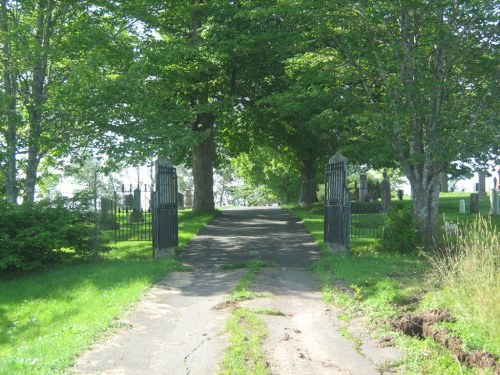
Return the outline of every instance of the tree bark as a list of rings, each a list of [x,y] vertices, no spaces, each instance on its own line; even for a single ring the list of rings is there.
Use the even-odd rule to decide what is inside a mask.
[[[9,28],[7,16],[7,4],[6,0],[1,0],[1,28],[4,34],[3,55],[3,69],[4,91],[6,99],[4,110],[7,127],[5,131],[6,149],[6,197],[8,201],[17,204],[18,195],[17,176],[17,114],[16,116],[17,102],[16,81],[13,73],[11,63],[11,50],[9,32]]]
[[[29,120],[28,155],[26,170],[26,177],[24,189],[24,200],[23,204],[29,205],[33,203],[35,198],[35,191],[39,164],[42,156],[41,142],[43,115],[43,106],[46,102],[47,94],[46,90],[47,86],[48,61],[50,42],[53,32],[54,24],[53,26],[52,14],[54,10],[54,3],[50,1],[48,2],[39,4],[37,19],[37,25],[35,37],[36,54],[33,66],[33,77],[31,87],[31,95],[27,99],[26,106],[28,110]]]
[[[193,131],[203,131],[208,132],[208,136],[200,143],[192,149],[193,167],[194,199],[193,197],[193,212],[211,211],[215,209],[213,187],[214,183],[213,176],[213,169],[215,154],[215,146],[213,132],[213,128],[215,120],[215,116],[209,113],[200,113],[193,125]]]
[[[304,159],[300,161],[301,183],[301,187],[299,199],[299,205],[303,207],[304,206],[308,206],[318,201],[317,192],[316,173],[316,169],[315,164],[312,160],[308,159]]]
[[[439,196],[440,189],[439,178],[440,173],[439,168],[441,167],[440,162],[433,166],[414,166],[411,171],[406,173],[410,183],[412,191],[414,223],[417,231],[417,243],[427,249],[431,248],[438,244],[440,239],[438,230]]]

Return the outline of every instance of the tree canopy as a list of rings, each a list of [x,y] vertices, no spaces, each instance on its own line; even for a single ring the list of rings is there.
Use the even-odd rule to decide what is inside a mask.
[[[332,154],[340,150],[354,162],[379,167],[400,167],[411,183],[414,201],[414,214],[423,243],[428,244],[436,237],[438,178],[455,160],[479,164],[499,158],[498,107],[498,11],[495,1],[464,0],[412,1],[241,0],[109,1],[0,0],[0,45],[2,52],[0,90],[0,159],[5,196],[14,203],[22,191],[25,202],[33,202],[41,159],[57,163],[70,154],[77,158],[91,150],[108,154],[109,160],[138,164],[155,156],[167,156],[194,169],[194,210],[209,210],[214,208],[213,168],[226,157],[239,158],[239,168],[247,174],[253,173],[286,199],[294,195],[300,186],[299,202],[306,205],[316,201],[316,174]],[[284,191],[280,180],[300,185]],[[287,180],[293,170],[300,178]]]

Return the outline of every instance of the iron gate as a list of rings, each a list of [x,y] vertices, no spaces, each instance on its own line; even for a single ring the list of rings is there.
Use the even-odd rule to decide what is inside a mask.
[[[383,228],[385,221],[385,213],[382,209],[382,204],[379,202],[352,202],[351,207],[351,225],[350,238],[380,238],[382,234]]]
[[[152,241],[152,211],[151,202],[152,190],[150,186],[146,185],[138,186],[134,189],[132,185],[128,188],[122,185],[121,191],[115,191],[113,195],[113,199],[101,198],[101,227],[104,229],[112,229],[114,232],[114,238],[115,242],[122,241]]]

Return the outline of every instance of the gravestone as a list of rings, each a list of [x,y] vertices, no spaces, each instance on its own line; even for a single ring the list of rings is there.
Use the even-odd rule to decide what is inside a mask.
[[[365,174],[361,174],[360,177],[359,197],[359,201],[363,202],[367,201],[368,197],[368,184],[367,175]]]
[[[465,204],[465,200],[463,199],[462,198],[459,202],[459,213],[461,214],[465,214],[466,212]]]
[[[153,198],[153,252],[154,258],[166,257],[167,256],[171,257],[175,256],[175,248],[178,244],[178,229],[177,178],[176,171],[169,159],[161,158],[155,162],[156,188]]]
[[[385,171],[383,174],[383,179],[380,185],[381,204],[382,208],[383,211],[387,211],[390,208],[391,204],[391,188],[390,183],[387,177],[387,173]]]
[[[470,196],[470,213],[473,214],[478,214],[479,212],[479,193],[471,193]]]
[[[185,207],[187,208],[191,208],[192,206],[192,191],[189,189],[188,188],[185,192]]]
[[[481,173],[478,173],[478,178],[479,178],[478,182],[479,186],[478,187],[478,191],[479,195],[484,196],[486,195],[486,178],[485,174]]]
[[[497,184],[497,180],[495,176],[494,181],[494,187],[491,191],[490,200],[491,207],[490,208],[490,214],[494,216],[496,216],[500,214],[500,198],[499,193],[496,188]]]
[[[337,153],[329,159],[329,163],[326,168],[325,177],[325,199],[324,222],[324,241],[331,252],[341,252],[349,255],[349,249],[350,226],[351,212],[351,201],[350,194],[347,187],[347,159],[339,153]]]
[[[141,191],[139,187],[138,187],[133,191],[132,206],[131,204],[132,210],[126,220],[130,223],[139,223],[144,221],[144,219],[141,204]]]
[[[403,200],[403,196],[404,192],[402,189],[398,189],[397,192],[398,201],[399,200]]]
[[[134,204],[134,195],[132,194],[128,194],[124,196],[124,205],[128,210],[128,208],[132,208]]]
[[[117,224],[114,220],[113,216],[114,210],[114,203],[112,199],[102,197],[100,201],[101,213],[100,222],[102,230],[103,229],[113,229],[115,228]]]
[[[184,195],[182,193],[178,192],[177,194],[178,208],[180,208],[184,209],[185,207],[184,199]]]

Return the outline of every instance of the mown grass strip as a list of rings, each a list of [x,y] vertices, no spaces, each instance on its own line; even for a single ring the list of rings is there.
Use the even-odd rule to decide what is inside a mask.
[[[259,295],[250,290],[251,283],[259,274],[264,267],[270,267],[270,264],[257,259],[254,259],[247,262],[246,263],[247,272],[243,276],[238,282],[234,289],[230,294],[230,301],[238,301],[251,299],[255,298]]]
[[[28,274],[7,277],[3,276],[0,283],[0,374],[63,374],[68,366],[72,364],[76,356],[111,328],[120,326],[119,319],[142,294],[156,281],[169,272],[186,269],[176,259],[151,260],[151,243],[128,243],[121,243],[108,254],[104,254],[102,263],[86,263],[70,264]],[[211,219],[213,215],[195,216],[187,214],[180,221],[180,236],[185,244]]]
[[[224,359],[220,364],[218,374],[223,375],[268,375],[270,372],[261,348],[262,343],[267,334],[266,326],[258,316],[258,314],[264,311],[255,312],[245,308],[238,308],[233,311],[229,320],[226,325],[226,329],[229,335],[230,346],[226,352]],[[258,297],[256,293],[250,290],[251,284],[259,274],[263,267],[270,267],[271,265],[258,259],[253,259],[249,261],[227,266],[226,269],[234,269],[247,268],[247,272],[243,276],[230,294],[229,301],[231,304],[239,301],[251,299]],[[265,313],[276,314],[280,312],[269,310]]]
[[[267,334],[266,326],[256,313],[244,308],[239,308],[234,311],[226,326],[229,336],[230,346],[226,352],[225,357],[219,366],[218,375],[267,375],[271,373],[261,347],[264,340]]]

